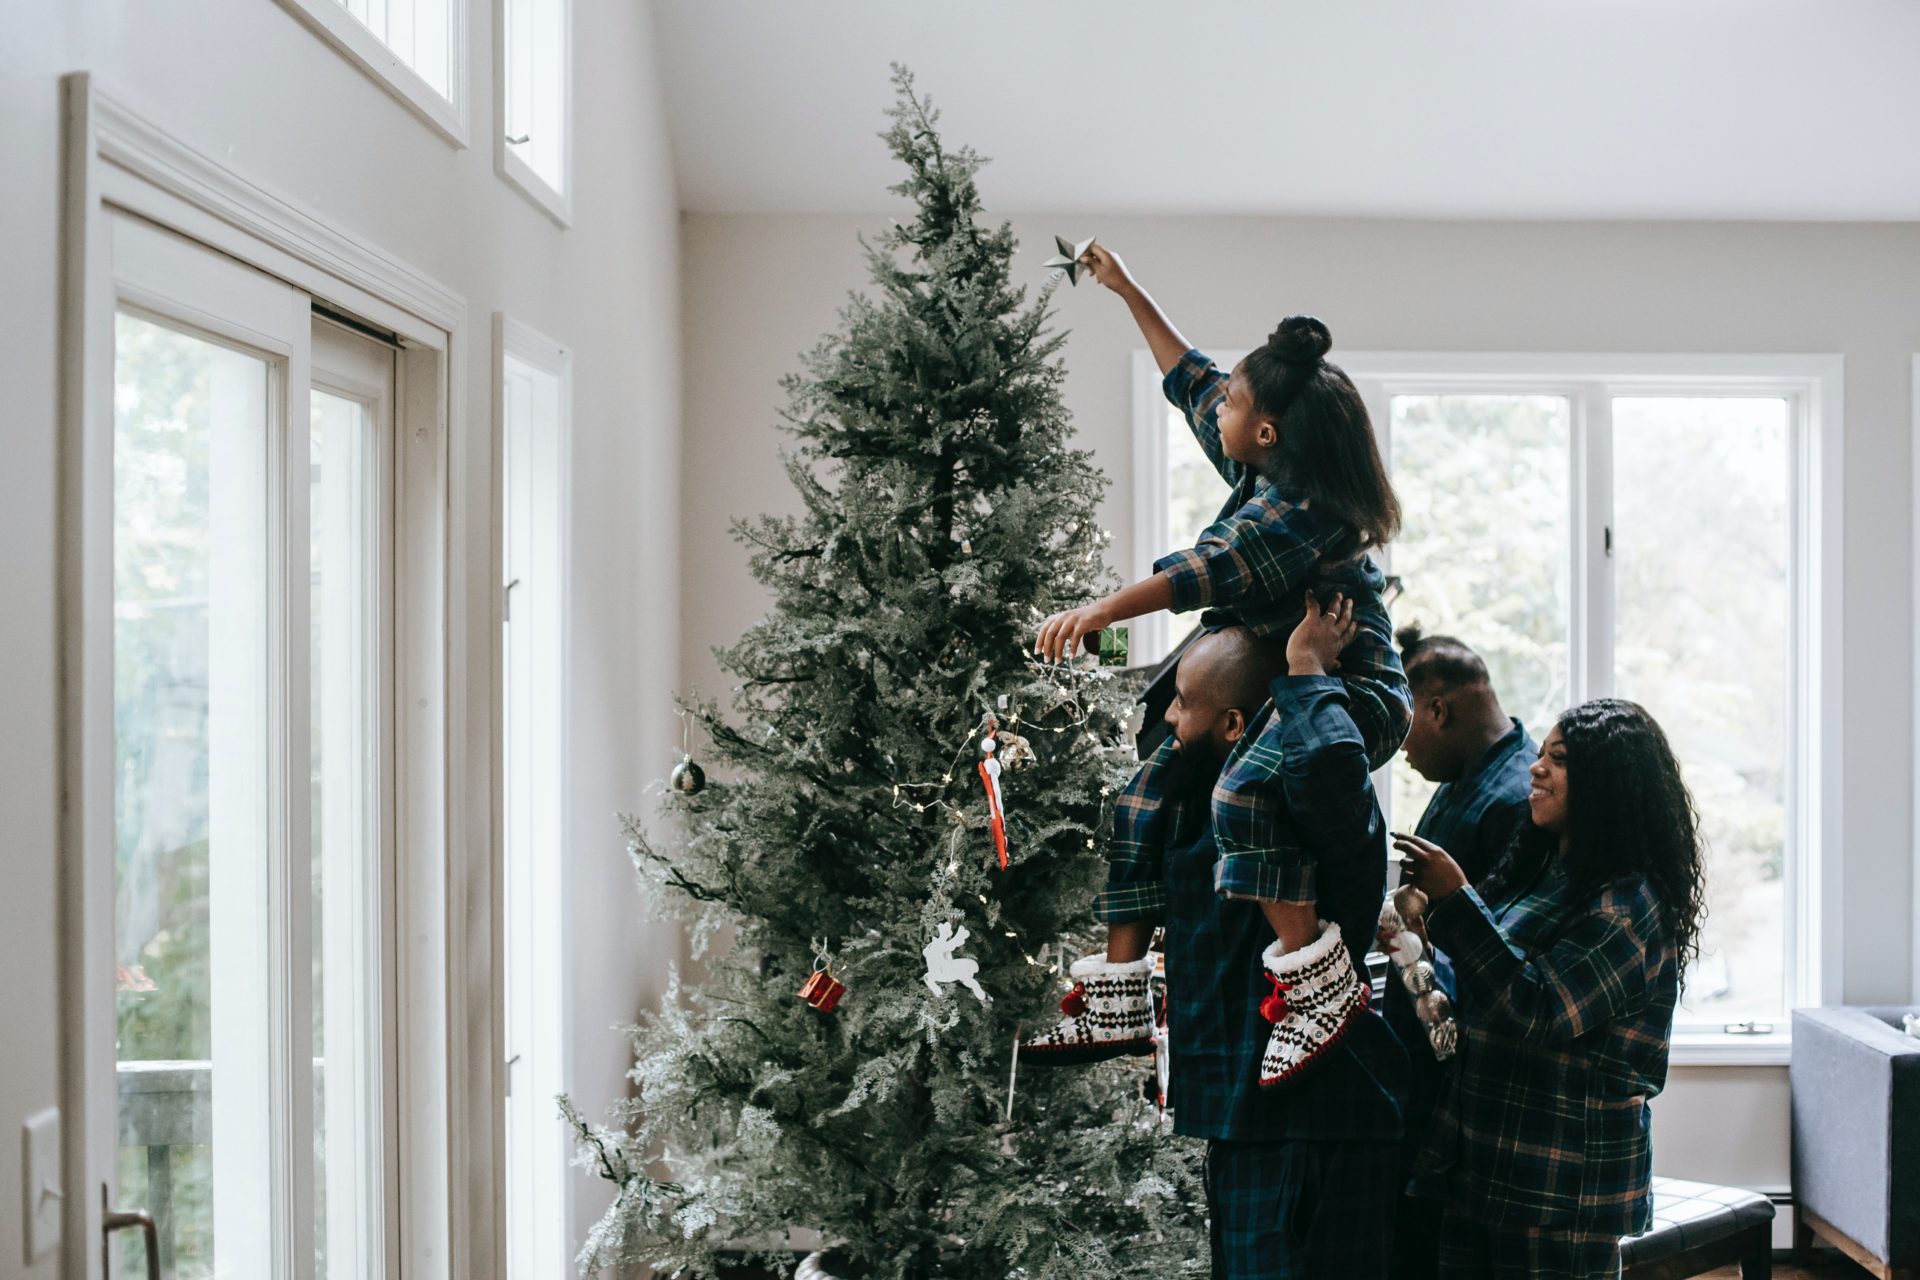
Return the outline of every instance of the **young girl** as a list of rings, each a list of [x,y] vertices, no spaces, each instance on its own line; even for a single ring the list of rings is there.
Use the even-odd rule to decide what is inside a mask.
[[[1257,637],[1286,637],[1312,605],[1305,596],[1343,595],[1342,619],[1354,632],[1338,663],[1352,715],[1376,769],[1393,757],[1410,725],[1411,701],[1382,599],[1383,577],[1366,553],[1396,535],[1400,516],[1363,401],[1347,375],[1323,359],[1332,344],[1327,326],[1313,317],[1292,316],[1229,374],[1189,345],[1115,255],[1096,243],[1083,258],[1093,278],[1124,298],[1163,372],[1165,395],[1184,413],[1202,449],[1233,491],[1220,516],[1193,548],[1162,557],[1153,576],[1081,608],[1051,616],[1041,626],[1035,650],[1054,662],[1072,655],[1085,637],[1109,625],[1159,610],[1204,610],[1202,626],[1244,625]],[[1290,821],[1277,786],[1279,725],[1270,722],[1238,743],[1213,796],[1218,892],[1259,901],[1278,938],[1265,957],[1275,990],[1266,1007],[1277,1016],[1261,1083],[1279,1084],[1312,1062],[1365,1006],[1365,990],[1337,927],[1318,920],[1314,856]],[[1151,1051],[1145,955],[1162,900],[1159,821],[1167,771],[1180,744],[1171,739],[1145,763],[1120,800],[1108,887],[1096,903],[1096,915],[1110,926],[1105,960],[1090,957],[1073,966],[1079,985],[1063,1006],[1066,1020],[1022,1048],[1030,1061],[1077,1062]]]
[[[1620,1274],[1619,1240],[1650,1225],[1650,1098],[1662,1091],[1683,966],[1697,951],[1705,882],[1695,809],[1665,735],[1643,707],[1603,698],[1563,714],[1532,767],[1528,815],[1503,861],[1478,892],[1444,849],[1416,837],[1396,836],[1407,880],[1430,898],[1424,927],[1450,956],[1458,985],[1459,1059],[1418,1164],[1415,1193],[1439,1194],[1446,1204],[1438,1243],[1440,1275],[1478,1280],[1598,1280]]]

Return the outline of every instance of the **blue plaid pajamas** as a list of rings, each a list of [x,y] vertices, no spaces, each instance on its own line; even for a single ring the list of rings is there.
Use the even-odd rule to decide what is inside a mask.
[[[1622,1272],[1618,1234],[1570,1230],[1564,1227],[1520,1227],[1490,1228],[1450,1208],[1442,1216],[1438,1244],[1439,1275],[1445,1280],[1614,1280]]]
[[[1304,616],[1303,592],[1310,587],[1323,597],[1337,591],[1352,599],[1359,635],[1340,656],[1339,682],[1371,768],[1382,768],[1398,750],[1411,724],[1411,698],[1384,603],[1385,576],[1364,552],[1354,531],[1285,493],[1224,454],[1216,419],[1229,376],[1198,351],[1189,351],[1164,380],[1166,395],[1185,414],[1197,440],[1222,476],[1236,487],[1219,519],[1193,548],[1165,557],[1154,566],[1173,583],[1176,612],[1203,608],[1202,624],[1210,629],[1241,624],[1260,637],[1285,637]],[[1309,904],[1318,900],[1315,856],[1280,800],[1274,779],[1286,765],[1283,716],[1257,716],[1227,762],[1213,796],[1215,834],[1222,856],[1217,871],[1217,891],[1231,897]],[[1159,821],[1178,744],[1169,739],[1148,759],[1118,801],[1108,889],[1096,900],[1095,915],[1109,924],[1154,918],[1161,912],[1159,850],[1164,841]]]
[[[1489,749],[1468,776],[1439,786],[1420,818],[1415,834],[1442,847],[1459,863],[1471,884],[1482,880],[1500,860],[1520,822],[1528,818],[1529,769],[1538,748],[1517,719],[1512,729]],[[1412,997],[1399,980],[1389,979],[1380,1011],[1409,1054],[1410,1065],[1405,1150],[1409,1171],[1423,1144],[1449,1069],[1435,1059],[1424,1026],[1416,1015]],[[1402,1201],[1397,1218],[1393,1280],[1431,1280],[1437,1273],[1436,1245],[1443,1207],[1436,1201],[1409,1197]],[[1436,947],[1428,953],[1443,989],[1454,997],[1456,989],[1451,960]]]
[[[1397,1143],[1303,1141],[1241,1142],[1209,1141],[1204,1167],[1213,1280],[1377,1280],[1385,1276],[1392,1234],[1392,1217],[1399,1194],[1399,1157]]]
[[[1665,940],[1654,890],[1642,876],[1624,876],[1587,893],[1576,892],[1557,858],[1546,857],[1492,907],[1469,885],[1435,903],[1427,916],[1431,938],[1452,956],[1459,992],[1460,1050],[1418,1164],[1420,1189],[1441,1191],[1450,1206],[1494,1231],[1539,1227],[1620,1237],[1645,1230],[1650,1220],[1651,1145],[1649,1100],[1664,1088],[1680,967],[1673,945]]]

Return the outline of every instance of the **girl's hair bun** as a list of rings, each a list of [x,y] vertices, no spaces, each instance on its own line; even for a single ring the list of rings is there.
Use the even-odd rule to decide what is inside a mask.
[[[1285,318],[1268,339],[1268,345],[1283,363],[1291,365],[1314,365],[1326,356],[1332,345],[1329,328],[1315,316],[1298,315]]]

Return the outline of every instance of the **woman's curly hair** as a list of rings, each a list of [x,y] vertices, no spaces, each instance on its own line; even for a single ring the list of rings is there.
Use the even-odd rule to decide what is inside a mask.
[[[1642,875],[1654,891],[1666,940],[1672,944],[1683,969],[1698,956],[1700,927],[1706,911],[1702,841],[1697,810],[1667,738],[1655,719],[1639,704],[1619,699],[1597,699],[1565,711],[1556,722],[1565,745],[1568,782],[1565,862],[1574,894],[1585,896],[1623,875]],[[1497,896],[1557,851],[1559,836],[1523,821],[1500,867],[1487,880],[1486,895]]]

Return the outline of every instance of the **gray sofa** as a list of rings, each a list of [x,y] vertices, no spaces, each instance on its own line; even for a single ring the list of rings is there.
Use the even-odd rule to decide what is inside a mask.
[[[1900,1022],[1910,1007],[1836,1007],[1794,1011],[1791,1069],[1792,1161],[1796,1249],[1805,1250],[1818,1235],[1885,1280],[1920,1277],[1920,1040],[1905,1034]]]

